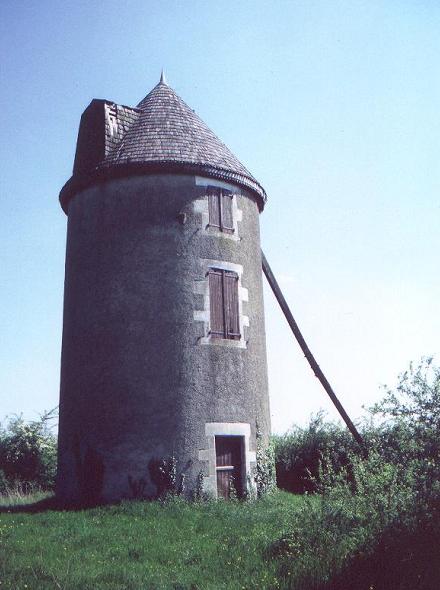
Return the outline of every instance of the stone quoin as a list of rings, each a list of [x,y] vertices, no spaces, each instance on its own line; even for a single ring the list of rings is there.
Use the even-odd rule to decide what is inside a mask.
[[[94,99],[81,116],[73,174],[60,193],[60,203],[68,217],[61,378],[57,497],[64,502],[104,502],[133,497],[154,497],[164,484],[160,463],[175,457],[178,483],[184,479],[184,494],[191,497],[202,480],[204,491],[215,497],[228,497],[233,486],[240,495],[255,484],[253,477],[256,463],[256,433],[259,428],[262,444],[267,444],[270,430],[259,226],[259,215],[267,201],[264,189],[230,151],[166,83],[163,75],[158,85],[134,108]]]

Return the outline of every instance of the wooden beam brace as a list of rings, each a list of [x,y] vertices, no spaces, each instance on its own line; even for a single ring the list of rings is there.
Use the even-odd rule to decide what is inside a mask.
[[[364,441],[337,397],[332,388],[315,359],[306,342],[291,312],[264,254],[262,250],[262,265],[263,271],[274,294],[293,333],[307,360],[315,375],[319,380],[335,406],[353,436],[366,454],[366,447]]]

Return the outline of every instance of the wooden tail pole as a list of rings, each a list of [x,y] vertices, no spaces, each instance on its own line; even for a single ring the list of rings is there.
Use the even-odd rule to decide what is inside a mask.
[[[319,366],[303,337],[275,278],[263,252],[261,252],[262,256],[262,265],[263,271],[274,294],[293,333],[315,375],[319,380],[355,439],[366,453],[366,449],[364,441],[340,402]]]

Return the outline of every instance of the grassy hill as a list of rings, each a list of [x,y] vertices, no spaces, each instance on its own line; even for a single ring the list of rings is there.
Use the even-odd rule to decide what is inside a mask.
[[[211,502],[200,504],[190,504],[177,499],[166,502],[127,502],[120,505],[73,512],[47,511],[36,513],[13,512],[0,514],[0,590],[43,590],[51,589],[82,590],[225,589],[280,588],[276,561],[267,555],[267,548],[280,537],[303,501],[301,497],[282,492],[278,492],[258,502]]]
[[[47,499],[34,504],[32,513],[24,506],[10,506],[7,512],[0,502],[0,590],[228,590],[416,590],[438,590],[440,586],[440,535],[438,513],[434,505],[429,511],[413,504],[413,499],[395,482],[393,492],[383,479],[379,490],[373,476],[367,485],[375,487],[363,495],[353,494],[337,485],[329,494],[297,496],[279,490],[256,502],[222,502],[191,503],[175,498],[162,502],[126,502],[119,505],[70,512],[51,509]],[[404,501],[415,508],[408,512]]]

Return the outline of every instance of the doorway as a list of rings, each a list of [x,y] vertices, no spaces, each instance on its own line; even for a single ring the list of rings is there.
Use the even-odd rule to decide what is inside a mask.
[[[215,436],[216,462],[217,492],[218,497],[228,499],[235,493],[239,498],[243,496],[244,485],[243,476],[243,468],[244,436],[226,436]]]

